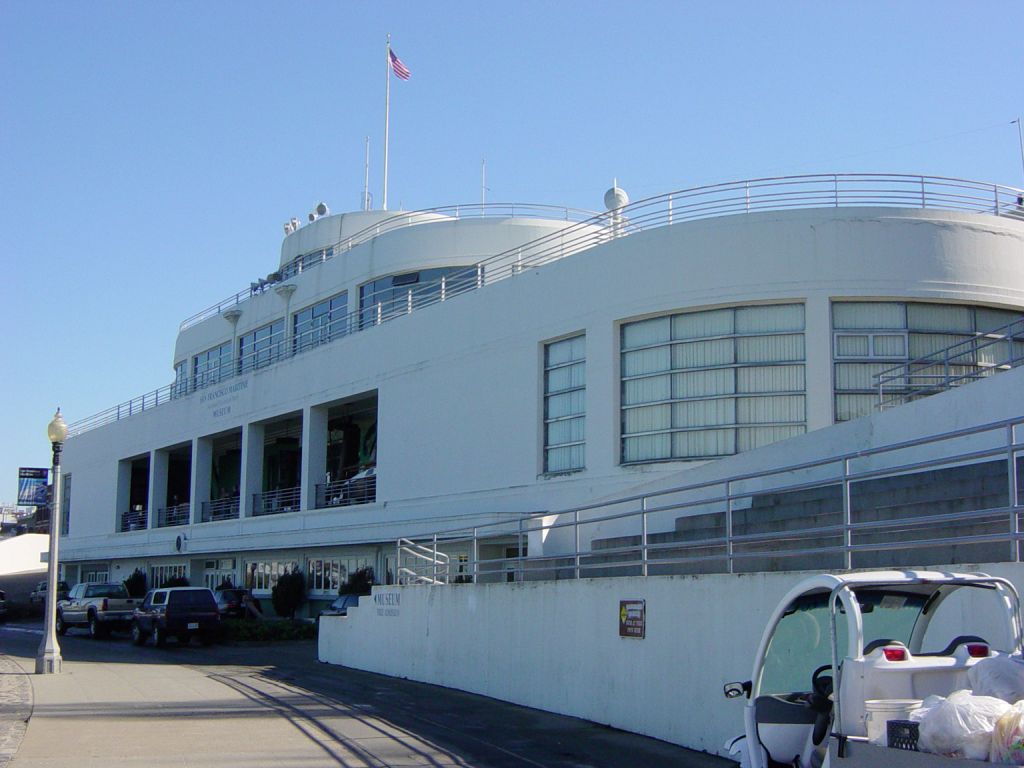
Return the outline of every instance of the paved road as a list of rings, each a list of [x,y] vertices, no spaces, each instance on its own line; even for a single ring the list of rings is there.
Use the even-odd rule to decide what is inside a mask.
[[[251,646],[136,648],[124,638],[96,642],[74,631],[62,639],[65,673],[57,676],[23,675],[16,666],[31,672],[40,636],[38,624],[0,624],[0,667],[0,768],[46,768],[73,765],[79,768],[144,765],[148,768],[210,766],[220,768],[272,766],[276,768],[416,766],[478,768],[691,768],[726,768],[728,761],[577,719],[548,714],[465,693],[317,663],[312,642]],[[29,709],[28,694],[34,698],[27,730],[23,725]]]

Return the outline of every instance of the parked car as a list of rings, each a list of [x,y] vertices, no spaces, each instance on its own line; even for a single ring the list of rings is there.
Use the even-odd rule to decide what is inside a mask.
[[[250,589],[232,587],[228,588],[215,590],[214,593],[220,613],[223,618],[254,618],[262,615],[261,605],[259,600],[253,596]]]
[[[350,594],[340,596],[333,601],[328,608],[320,611],[319,616],[343,616],[347,615],[348,608],[358,606],[359,600],[359,595]]]
[[[218,635],[221,618],[216,599],[210,589],[203,587],[174,587],[150,590],[142,604],[135,610],[131,626],[131,636],[134,644],[143,645],[151,636],[156,647],[163,646],[168,637],[175,636],[180,644],[187,645],[193,637],[198,637],[205,646],[212,643]]]
[[[5,620],[7,616],[6,595],[4,591],[0,589],[0,620]]]
[[[48,581],[39,581],[29,597],[29,606],[35,606],[44,607],[46,600],[46,594],[48,586]],[[66,581],[59,581],[57,585],[58,601],[67,599],[70,590]]]
[[[63,636],[69,628],[77,626],[88,628],[90,636],[94,638],[105,638],[114,630],[128,630],[138,600],[130,597],[123,583],[80,583],[71,589],[66,599],[59,601],[57,605],[56,632]]]

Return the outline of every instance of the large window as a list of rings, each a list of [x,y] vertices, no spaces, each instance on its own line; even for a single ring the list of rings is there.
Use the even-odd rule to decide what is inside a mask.
[[[294,343],[295,352],[299,352],[329,341],[347,333],[347,291],[298,312],[293,315]]]
[[[872,413],[879,400],[876,375],[908,361],[928,358],[953,345],[968,342],[1019,319],[1022,313],[1006,310],[958,305],[903,302],[834,302],[832,304],[835,408],[835,422],[845,421]],[[1008,357],[1009,349],[1001,345],[984,347],[971,343],[966,343],[951,352],[948,367],[944,364],[918,370],[909,382],[895,382],[905,391],[909,385],[922,386],[937,383],[945,376],[971,376],[1000,361],[999,356]],[[1024,356],[1024,339],[1012,342],[1016,356]],[[887,387],[888,394],[899,394],[898,388]]]
[[[270,592],[277,583],[280,576],[287,572],[298,571],[298,563],[294,561],[254,561],[246,563],[246,586],[256,592]]]
[[[545,345],[544,400],[544,471],[551,473],[564,472],[583,469],[585,464],[585,336],[580,335]]]
[[[231,361],[231,345],[229,341],[199,354],[193,358],[193,379],[195,389],[211,385],[231,375],[230,367]]]
[[[467,267],[448,267],[422,270],[383,277],[360,286],[360,327],[367,327],[395,316],[412,312],[414,308],[418,308],[477,287],[482,275],[477,266]]]
[[[150,569],[150,577],[148,587],[152,589],[160,588],[165,584],[172,579],[184,578],[188,578],[188,568],[186,564],[182,563],[175,563],[153,566]]]
[[[677,459],[700,459],[736,454],[806,432],[805,388],[804,309],[802,303],[741,307],[677,314],[622,325],[621,332],[621,462],[632,463]]]
[[[284,338],[284,319],[266,325],[239,338],[239,373],[270,365],[281,357],[282,350],[281,346]]]

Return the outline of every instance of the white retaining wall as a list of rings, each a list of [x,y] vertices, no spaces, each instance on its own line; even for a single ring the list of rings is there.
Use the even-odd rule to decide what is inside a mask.
[[[722,698],[724,682],[749,679],[753,656],[772,608],[806,573],[785,572],[735,575],[668,576],[478,585],[379,587],[346,617],[324,617],[320,624],[319,657],[321,661],[459,689],[625,729],[700,750],[721,754],[725,740],[742,732],[742,703]],[[928,635],[943,645],[958,634],[978,633],[998,647],[1007,641],[992,625],[992,618],[965,607],[962,611],[962,626],[934,626]],[[640,639],[619,637],[619,600],[646,599],[646,638]],[[978,570],[1009,577],[1021,589],[1024,584],[1024,564],[956,566],[957,571]]]

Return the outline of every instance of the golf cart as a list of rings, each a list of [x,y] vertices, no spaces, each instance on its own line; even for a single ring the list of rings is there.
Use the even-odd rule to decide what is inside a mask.
[[[1008,579],[986,575],[929,571],[874,571],[836,575],[822,574],[804,579],[783,598],[768,622],[755,657],[751,681],[726,684],[724,691],[726,698],[748,697],[744,711],[745,734],[730,742],[731,754],[750,768],[796,768],[935,765],[938,760],[962,767],[973,762],[885,748],[885,736],[868,744],[868,711],[878,703],[920,700],[935,694],[944,696],[968,687],[968,670],[982,659],[1001,654],[977,633],[984,630],[1007,654],[1021,654],[1020,597]],[[980,622],[984,615],[984,628],[962,626],[965,621]]]

